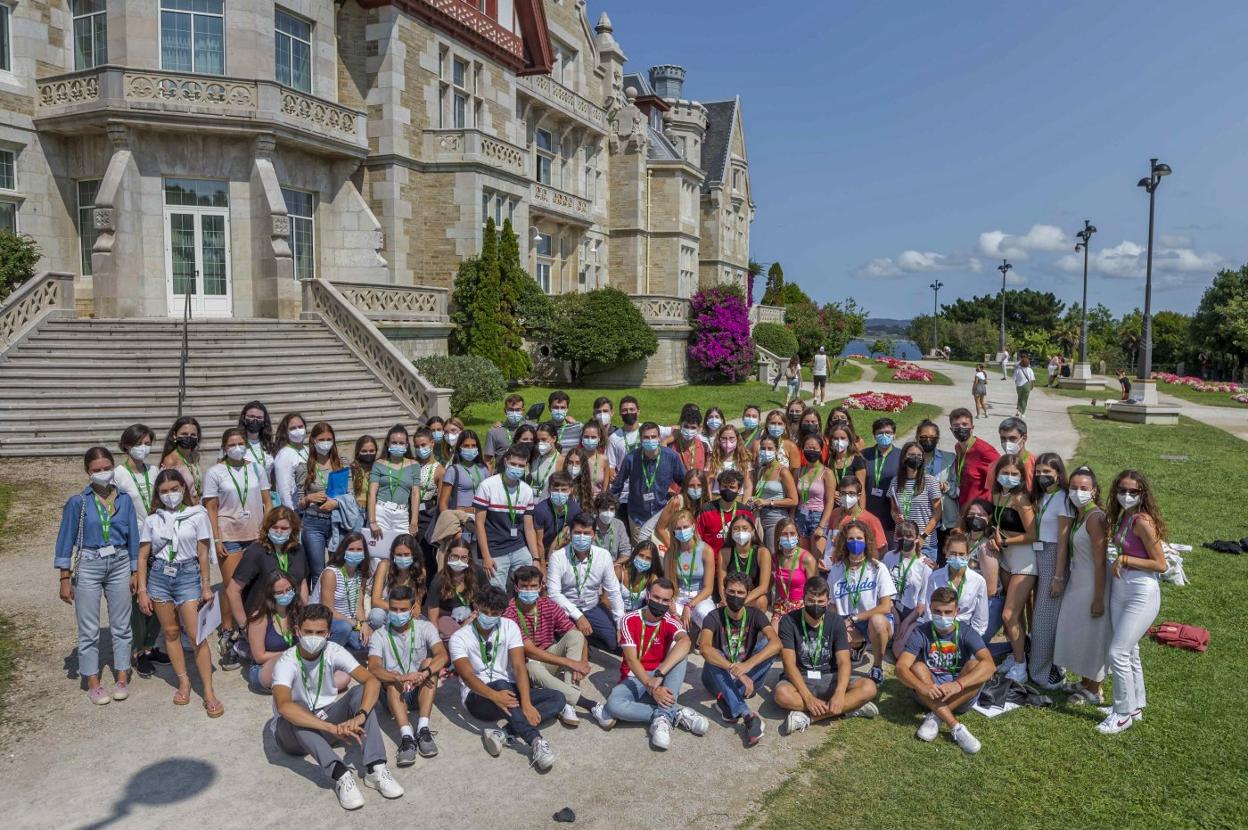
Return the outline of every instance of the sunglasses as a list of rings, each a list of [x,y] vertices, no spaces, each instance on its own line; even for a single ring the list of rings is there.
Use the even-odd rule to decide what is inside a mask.
[[[1118,493],[1122,495],[1135,496],[1141,496],[1144,492],[1142,488],[1132,488],[1118,487]]]

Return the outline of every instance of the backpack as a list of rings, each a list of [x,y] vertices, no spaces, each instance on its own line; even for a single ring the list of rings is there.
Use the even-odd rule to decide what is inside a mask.
[[[1148,634],[1157,642],[1163,645],[1199,652],[1206,652],[1210,641],[1210,635],[1208,630],[1201,627],[1169,621],[1150,627]]]

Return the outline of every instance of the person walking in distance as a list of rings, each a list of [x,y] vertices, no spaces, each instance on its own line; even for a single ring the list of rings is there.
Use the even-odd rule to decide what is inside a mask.
[[[828,357],[825,346],[820,346],[813,359],[812,367],[814,406],[823,406],[825,402],[827,377],[828,377]]]

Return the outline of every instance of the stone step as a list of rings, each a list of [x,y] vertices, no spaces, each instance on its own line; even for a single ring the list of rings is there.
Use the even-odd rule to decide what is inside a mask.
[[[73,397],[67,395],[17,398],[6,398],[6,420],[42,421],[75,416],[85,413],[104,417],[141,410],[173,419],[176,413],[177,389],[164,389],[145,397],[132,393],[99,400],[91,394]],[[189,414],[205,413],[220,414],[236,412],[241,405],[250,400],[262,400],[276,419],[288,412],[295,411],[312,403],[305,391],[278,391],[258,387],[244,391],[250,395],[207,395],[201,392],[188,395],[183,407]],[[336,409],[345,406],[375,405],[386,403],[393,405],[394,401],[391,392],[378,384],[370,387],[336,390],[331,394],[320,396],[314,403],[321,409]]]
[[[235,377],[224,377],[208,383],[202,381],[189,385],[188,399],[211,407],[222,402],[228,407],[246,400],[259,399],[282,406],[314,399],[308,395],[309,384],[315,382],[329,391],[316,397],[323,400],[390,394],[384,385],[369,373],[361,374],[362,369],[349,372],[320,374],[306,378],[284,378],[272,384],[261,379],[248,383]],[[176,398],[177,391],[176,377],[173,382],[108,385],[109,396],[101,401],[93,388],[80,390],[66,389],[62,380],[46,379],[6,382],[0,373],[0,395],[5,401],[6,411],[18,411],[24,408],[46,407],[50,405],[101,407],[115,401],[134,407],[141,404],[145,406]]]
[[[56,318],[47,321],[40,326],[40,331],[62,329],[86,330],[111,328],[132,331],[181,331],[183,325],[180,318]],[[282,320],[266,318],[250,318],[204,319],[200,318],[189,321],[189,329],[232,329],[247,330],[263,327],[290,329],[314,327],[324,327],[318,320]]]
[[[132,368],[150,365],[181,364],[180,348],[168,348],[158,351],[136,350],[100,344],[93,348],[88,348],[89,343],[79,343],[76,349],[40,350],[23,346],[5,357],[5,363],[13,365],[56,362],[89,365],[94,363],[124,361]],[[319,355],[332,356],[353,355],[343,344],[328,341],[311,349],[297,344],[286,345],[282,340],[276,346],[265,342],[250,341],[231,346],[192,349],[188,353],[188,363],[202,364],[217,361],[232,361],[248,357],[248,363],[306,359],[313,360]]]
[[[0,399],[47,396],[53,399],[64,397],[98,397],[96,390],[104,387],[107,397],[146,396],[159,396],[169,392],[176,394],[179,378],[176,369],[157,372],[145,372],[138,376],[131,372],[98,373],[93,376],[98,383],[89,386],[71,385],[71,381],[80,380],[83,373],[68,369],[45,370],[33,369],[19,372],[0,371]],[[352,389],[362,382],[364,388],[384,388],[372,373],[355,363],[327,370],[284,373],[278,381],[270,381],[264,376],[243,376],[225,369],[211,371],[188,371],[188,394],[227,397],[240,394],[264,398],[269,396],[269,390],[279,390],[284,393],[303,391],[304,399],[316,399],[310,388],[331,389],[341,384],[349,384]]]
[[[159,411],[136,409],[111,413],[55,413],[58,417],[37,420],[29,418],[0,421],[0,437],[16,435],[77,437],[85,434],[111,436],[113,441],[127,426],[142,421],[156,431],[164,430],[174,420],[175,410],[170,409],[162,415]],[[385,422],[386,428],[397,420],[409,423],[417,420],[393,402],[380,401],[376,403],[364,402],[357,406],[343,404],[314,410],[309,408],[303,413],[310,423],[326,419],[338,429],[336,421],[347,423],[362,422],[370,424]],[[236,410],[231,413],[215,412],[200,420],[207,441],[222,430],[237,423]],[[195,415],[194,409],[184,408],[185,414]]]
[[[134,351],[152,349],[181,351],[181,335],[117,333],[73,332],[49,334],[38,333],[24,341],[19,348],[35,348],[44,350],[81,348],[84,340],[108,348],[123,347]],[[304,345],[327,344],[341,344],[340,340],[333,334],[324,330],[310,331],[297,330],[293,331],[267,331],[235,334],[223,333],[192,333],[188,338],[188,349],[223,347],[269,341]]]

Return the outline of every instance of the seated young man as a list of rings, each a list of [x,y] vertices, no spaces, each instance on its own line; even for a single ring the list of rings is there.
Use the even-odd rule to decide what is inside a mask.
[[[502,618],[508,604],[507,593],[493,584],[480,588],[475,599],[477,615],[473,623],[460,628],[449,640],[450,657],[461,682],[461,701],[470,714],[481,720],[490,721],[507,720],[506,731],[493,728],[483,730],[482,745],[491,756],[498,757],[503,747],[518,739],[528,746],[532,764],[540,771],[547,771],[553,766],[555,754],[538,729],[542,723],[555,717],[565,706],[564,694],[552,689],[530,688],[521,633],[515,621]]]
[[[563,541],[567,536],[570,520],[581,512],[582,508],[576,499],[572,498],[574,482],[571,476],[563,471],[557,471],[551,474],[549,481],[549,497],[537,503],[533,513],[533,521],[536,540],[539,546],[539,555],[535,558],[540,561],[548,561],[550,552],[554,548],[563,546]]]
[[[626,616],[620,628],[620,638],[623,651],[620,674],[621,681],[610,693],[606,709],[611,719],[605,727],[609,728],[617,721],[648,723],[651,747],[657,750],[666,750],[670,745],[672,727],[677,726],[699,736],[704,735],[710,723],[705,717],[678,703],[678,697],[687,667],[687,658],[691,649],[690,641],[678,618],[672,612],[675,588],[671,580],[663,577],[649,585],[647,606]]]
[[[617,628],[625,613],[612,555],[605,549],[594,545],[594,518],[587,513],[580,513],[571,519],[569,544],[552,552],[547,559],[546,587],[548,596],[570,616],[579,631],[597,646],[613,654],[620,654]],[[610,606],[609,611],[601,605],[600,598],[605,592]]]
[[[994,675],[994,660],[979,634],[969,625],[962,624],[958,619],[957,593],[946,585],[933,591],[929,604],[931,623],[917,625],[911,632],[904,651],[896,662],[897,677],[913,691],[917,700],[929,710],[916,734],[923,741],[936,739],[942,721],[950,728],[953,739],[968,754],[978,753],[981,744],[956,717],[973,706],[983,685]]]
[[[746,607],[746,598],[753,587],[750,575],[731,571],[724,578],[725,607],[705,618],[700,636],[700,650],[705,662],[702,677],[704,686],[716,694],[716,704],[725,722],[733,724],[744,717],[747,746],[755,746],[765,732],[762,718],[745,704],[745,700],[753,696],[761,685],[781,647],[780,641],[767,613],[753,606]]]
[[[427,620],[412,617],[417,595],[410,585],[400,585],[391,589],[388,600],[387,625],[372,636],[369,645],[369,670],[383,685],[388,709],[400,728],[400,742],[396,758],[398,767],[412,766],[417,754],[426,758],[435,757],[438,751],[428,724],[435,696],[440,671],[448,664],[448,654],[435,626]],[[418,708],[419,720],[414,732],[407,712],[414,707]]]
[[[519,625],[524,645],[528,678],[533,687],[556,690],[562,693],[566,702],[558,718],[566,726],[574,728],[580,723],[576,710],[577,705],[590,713],[600,725],[606,728],[609,721],[604,704],[589,699],[580,691],[580,683],[593,670],[588,661],[588,642],[585,635],[564,610],[551,598],[541,596],[542,574],[535,566],[523,566],[515,571],[516,597],[508,606],[504,616]]]
[[[298,642],[282,654],[273,670],[274,734],[277,745],[285,753],[301,756],[311,754],[326,774],[335,781],[334,790],[343,809],[354,810],[363,806],[364,801],[353,774],[333,749],[333,744],[360,743],[366,771],[363,783],[377,790],[386,798],[400,798],[405,792],[386,767],[386,752],[375,709],[380,691],[380,682],[343,647],[328,641],[333,612],[323,604],[313,604],[305,607],[300,614],[297,628]],[[358,683],[339,699],[334,675],[340,671],[348,674]]]
[[[806,583],[802,608],[794,610],[781,619],[779,630],[784,678],[777,683],[774,694],[776,704],[789,712],[786,722],[786,733],[806,730],[812,722],[839,716],[854,717],[875,717],[879,710],[872,701],[878,690],[871,680],[851,676],[852,671],[846,627],[836,608],[828,606],[829,585],[824,577],[816,576]]]

